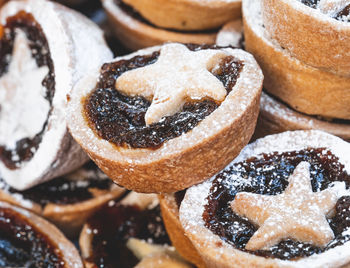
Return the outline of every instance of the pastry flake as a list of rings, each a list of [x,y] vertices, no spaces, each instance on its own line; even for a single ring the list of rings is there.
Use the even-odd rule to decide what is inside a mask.
[[[198,100],[208,97],[218,102],[223,101],[226,95],[226,90],[223,84],[210,72],[222,58],[228,57],[225,53],[219,50],[204,50],[193,52],[181,44],[167,44],[161,48],[160,55],[156,63],[124,73],[116,81],[116,88],[121,91],[129,95],[141,95],[146,98],[153,98],[152,104],[148,109],[145,115],[145,120],[147,125],[158,122],[165,116],[172,115],[179,111],[188,98]]]
[[[322,247],[326,246],[334,237],[334,235],[326,219],[326,215],[330,213],[334,208],[338,200],[338,187],[329,188],[320,192],[314,193],[311,186],[310,179],[309,163],[305,162],[301,162],[295,169],[293,173],[289,178],[289,184],[286,190],[282,194],[274,196],[249,193],[243,192],[237,194],[234,200],[231,204],[233,211],[239,215],[247,218],[259,226],[259,228],[250,239],[245,248],[251,250],[267,249],[286,238],[292,238],[298,241],[309,243]],[[342,186],[345,191],[345,186],[342,182]]]

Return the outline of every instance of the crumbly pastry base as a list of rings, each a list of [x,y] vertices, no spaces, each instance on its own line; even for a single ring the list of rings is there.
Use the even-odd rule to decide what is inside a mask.
[[[78,251],[74,245],[52,224],[40,217],[33,213],[5,202],[0,202],[0,208],[7,208],[13,210],[18,213],[22,215],[28,222],[28,223],[34,227],[42,233],[49,239],[51,243],[57,247],[62,253],[62,258],[66,264],[64,267],[68,268],[71,267],[82,268],[84,267],[80,256]]]
[[[241,0],[232,0],[228,1],[224,0],[211,0],[207,1],[199,0],[154,0],[150,1],[136,0],[124,0],[122,1],[131,6],[141,14],[145,18],[153,24],[159,27],[164,28],[187,31],[215,29],[221,26],[231,20],[238,19],[241,15]]]
[[[179,32],[158,28],[144,23],[128,15],[115,4],[113,0],[103,0],[102,2],[110,23],[115,35],[125,47],[132,51],[148,47],[162,44],[167,42],[193,43],[198,44],[215,44],[216,32],[203,33]]]
[[[199,268],[204,268],[206,267],[197,251],[190,240],[186,236],[185,234],[179,218],[179,210],[176,203],[175,199],[174,194],[164,194],[159,196],[160,206],[163,220],[168,234],[171,241],[173,245],[177,250],[182,257],[188,261],[194,264]]]
[[[280,45],[290,51],[292,55],[307,64],[316,67],[344,76],[350,76],[350,24],[345,22],[338,21],[323,13],[319,10],[308,7],[297,0],[262,0],[261,4],[264,24],[267,30],[271,35],[273,39],[277,40]]]
[[[271,97],[265,93],[262,93],[260,104],[260,111],[255,132],[253,136],[253,140],[264,137],[263,136],[280,133],[285,131],[300,130],[312,130],[312,129],[324,131],[339,137],[350,142],[350,124],[342,124],[324,121],[320,120],[315,117],[302,114],[293,110],[286,105]]]
[[[240,48],[242,44],[241,43],[243,36],[243,26],[242,21],[243,20],[239,19],[238,20],[234,20],[227,23],[220,29],[217,35],[216,40],[216,44],[220,46],[231,46],[235,47]]]
[[[52,203],[43,206],[33,201],[23,198],[20,193],[12,194],[0,188],[0,200],[31,211],[45,218],[54,224],[68,237],[74,238],[78,235],[87,219],[97,211],[101,207],[108,202],[117,198],[122,195],[125,191],[124,189],[113,185],[110,191],[102,190],[94,197],[88,200],[72,204],[60,205]]]
[[[301,258],[296,261],[292,261],[261,257],[236,249],[221,239],[206,228],[202,217],[204,206],[207,202],[206,198],[208,196],[213,178],[201,184],[188,189],[180,208],[180,220],[187,235],[202,256],[208,267],[295,267],[342,267],[350,262],[350,241],[341,246],[336,247],[320,254],[316,254],[306,258]],[[240,154],[232,163],[236,163],[257,155],[262,153],[281,152],[300,150],[309,147],[325,147],[329,149],[338,157],[340,162],[345,166],[345,170],[350,173],[350,159],[348,153],[350,150],[350,144],[332,135],[319,131],[294,131],[273,135],[260,139],[244,148]]]
[[[305,114],[316,115],[333,118],[350,119],[350,78],[343,77],[308,66],[290,55],[287,50],[283,49],[271,39],[268,33],[262,26],[262,22],[260,14],[260,0],[250,0],[243,3],[243,17],[246,49],[255,56],[265,75],[264,86],[267,91],[288,104],[294,109]]]
[[[24,190],[43,182],[74,170],[86,162],[88,158],[81,149],[79,145],[74,141],[68,131],[65,120],[66,96],[73,86],[89,69],[99,65],[103,62],[112,58],[112,54],[105,43],[102,31],[85,17],[58,4],[41,0],[24,0],[20,1],[11,1],[0,10],[0,24],[6,24],[6,18],[15,15],[22,10],[31,13],[42,29],[48,42],[55,71],[55,94],[53,98],[51,115],[48,121],[48,127],[36,152],[31,160],[21,163],[21,167],[15,170],[10,170],[0,161],[0,171],[5,181],[15,189]]]
[[[236,84],[231,92],[217,109],[202,121],[192,130],[178,137],[165,142],[159,149],[133,149],[119,147],[101,138],[89,127],[84,115],[84,107],[80,101],[95,88],[99,70],[79,82],[71,93],[68,111],[68,122],[70,130],[76,140],[104,172],[119,185],[138,192],[151,193],[160,193],[175,192],[189,187],[210,177],[223,168],[233,159],[248,142],[254,130],[257,117],[263,76],[257,64],[251,55],[241,50],[226,49],[224,50],[245,63]],[[137,55],[146,55],[160,49],[160,47],[154,47],[139,51],[124,57],[119,57],[114,60],[129,59]]]

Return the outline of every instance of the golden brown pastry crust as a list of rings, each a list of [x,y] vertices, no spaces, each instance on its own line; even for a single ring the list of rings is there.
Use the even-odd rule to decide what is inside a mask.
[[[115,4],[113,0],[103,0],[102,2],[110,23],[115,35],[125,47],[132,51],[156,45],[162,44],[166,42],[194,43],[197,44],[215,44],[216,33],[215,31],[206,33],[176,32],[170,30],[162,29],[144,23],[128,15]]]
[[[153,24],[159,27],[171,29],[189,31],[214,29],[219,27],[231,20],[238,19],[241,14],[241,0],[235,0],[228,1],[222,0],[212,0],[208,1],[196,0],[152,0],[148,1],[140,0],[124,0],[122,1],[131,6],[141,14],[142,16]]]
[[[0,202],[0,208],[8,208],[20,214],[27,220],[30,225],[34,227],[47,237],[53,245],[55,245],[62,253],[62,258],[65,262],[64,267],[68,268],[71,267],[75,267],[80,268],[84,267],[80,256],[75,246],[52,224],[40,217],[33,213],[5,202]]]
[[[119,185],[138,192],[151,193],[163,193],[180,191],[204,180],[211,176],[226,166],[240,151],[248,142],[255,128],[257,116],[263,76],[257,64],[251,55],[241,50],[228,49],[233,56],[243,61],[244,65],[236,84],[231,92],[216,110],[202,121],[192,130],[176,138],[167,141],[159,149],[132,149],[117,147],[113,144],[98,137],[88,125],[84,113],[84,107],[80,101],[94,89],[99,75],[99,71],[80,81],[71,93],[69,104],[68,119],[71,133],[76,140],[104,172]],[[159,49],[159,47],[154,47],[131,54],[125,57],[116,58],[115,61],[141,55],[148,54]]]
[[[280,133],[284,131],[318,129],[332,134],[342,138],[347,141],[350,141],[350,124],[344,124],[329,122],[317,119],[316,117],[305,115],[295,111],[290,108],[276,99],[271,97],[263,92],[261,98],[259,115],[256,129],[252,139],[254,140],[263,137],[267,135]]]
[[[346,119],[350,119],[350,78],[343,77],[308,66],[290,55],[287,51],[283,49],[271,40],[267,32],[262,26],[257,14],[251,10],[251,6],[261,4],[258,2],[247,1],[247,3],[243,3],[243,16],[246,50],[253,54],[260,65],[265,76],[264,85],[265,90],[288,104],[294,109],[300,112],[313,115],[320,115],[326,117]]]
[[[60,205],[52,203],[48,203],[47,205],[43,206],[33,201],[21,198],[16,198],[16,196],[0,188],[0,200],[31,211],[45,218],[56,225],[67,237],[76,237],[79,233],[82,227],[90,216],[101,207],[109,201],[117,198],[123,194],[126,191],[122,188],[115,186],[109,191],[105,190],[96,192],[94,197],[88,200],[80,202],[74,204]]]
[[[190,240],[189,240],[185,234],[179,218],[179,209],[175,200],[174,194],[164,194],[159,196],[160,205],[163,221],[166,229],[170,239],[173,245],[184,259],[194,264],[199,268],[204,268],[206,267],[197,251]]]
[[[297,0],[262,0],[262,9],[264,25],[273,38],[283,47],[290,51],[292,55],[307,64],[316,67],[344,76],[350,76],[350,24],[348,23],[336,20],[316,9],[311,8],[303,4]]]

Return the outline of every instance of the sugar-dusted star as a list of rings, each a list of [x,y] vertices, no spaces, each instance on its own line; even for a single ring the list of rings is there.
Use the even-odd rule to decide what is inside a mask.
[[[320,1],[317,6],[317,7],[322,13],[331,15],[332,16],[333,16],[342,10],[347,6],[350,4],[350,1],[348,0],[320,0]]]
[[[210,49],[193,52],[185,46],[181,44],[166,44],[161,48],[158,60],[153,64],[126,72],[119,77],[116,82],[116,88],[121,91],[131,96],[140,95],[153,101],[151,105],[146,112],[145,119],[147,125],[160,121],[161,117],[172,115],[180,110],[185,102],[189,99],[195,100],[199,100],[207,97],[219,102],[223,101],[227,93],[223,83],[214,76],[210,71],[214,69],[227,54],[223,51]]]
[[[281,240],[289,238],[302,242],[310,243],[319,247],[324,247],[334,238],[334,234],[327,221],[326,216],[332,212],[341,193],[345,192],[345,183],[339,182],[333,187],[324,190],[320,192],[313,192],[312,190],[309,167],[309,163],[305,162],[301,162],[295,169],[293,173],[289,178],[289,185],[283,193],[274,196],[262,195],[244,192],[238,193],[231,205],[232,210],[237,214],[248,219],[259,227],[246,245],[246,250],[251,250],[268,249],[272,246],[278,244]]]
[[[46,119],[50,108],[50,104],[45,98],[45,89],[41,83],[49,71],[47,66],[38,67],[30,49],[26,35],[22,30],[16,28],[16,32],[12,54],[7,72],[0,77],[0,144],[5,144],[10,148],[14,147],[17,141],[23,138],[32,137],[40,132]]]

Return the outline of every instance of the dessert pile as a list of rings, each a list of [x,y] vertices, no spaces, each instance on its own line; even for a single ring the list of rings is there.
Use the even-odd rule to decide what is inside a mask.
[[[347,267],[350,263],[350,24],[350,0],[44,0],[0,0],[0,267],[114,267],[131,268],[280,267]]]

